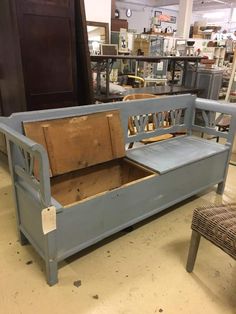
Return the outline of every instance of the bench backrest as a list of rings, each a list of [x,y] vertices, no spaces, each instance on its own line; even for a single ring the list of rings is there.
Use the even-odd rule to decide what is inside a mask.
[[[8,118],[0,118],[0,121],[6,124],[18,132],[24,134],[22,126],[23,122],[32,121],[39,121],[62,118],[87,115],[106,111],[119,110],[122,123],[125,142],[127,143],[146,138],[147,136],[143,130],[148,119],[147,118],[149,114],[153,115],[156,120],[156,124],[157,128],[152,132],[152,136],[163,132],[159,129],[163,128],[161,122],[165,116],[165,112],[170,111],[170,118],[172,122],[170,124],[171,130],[163,130],[165,132],[174,131],[178,128],[183,129],[187,127],[191,127],[191,113],[196,97],[192,95],[176,95],[178,96],[173,96],[151,99],[144,99],[125,102],[117,102],[75,107],[27,112],[13,114]],[[128,134],[128,121],[130,116],[135,116],[137,119],[137,129],[138,133],[136,137],[131,138]],[[179,119],[181,115],[183,119]]]

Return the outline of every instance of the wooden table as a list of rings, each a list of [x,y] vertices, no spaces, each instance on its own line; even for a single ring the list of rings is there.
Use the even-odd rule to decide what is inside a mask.
[[[190,93],[192,94],[196,94],[201,90],[194,88],[189,88],[182,86],[154,86],[150,87],[136,88],[128,89],[125,93],[118,95],[113,94],[105,95],[107,94],[99,95],[95,96],[95,99],[102,102],[118,101],[123,99],[126,95],[143,93],[144,94],[164,95],[186,94]]]
[[[170,63],[172,71],[172,77],[171,82],[174,87],[174,81],[176,66],[177,65],[181,66],[183,70],[183,77],[182,81],[185,86],[185,80],[188,63],[193,63],[197,69],[199,63],[203,57],[193,56],[178,56],[180,57],[172,56],[147,56],[113,55],[92,55],[90,58],[92,62],[97,62],[97,94],[94,99],[104,99],[105,97],[101,95],[100,88],[100,76],[102,64],[105,64],[106,72],[106,99],[115,100],[115,97],[110,98],[109,87],[109,70],[111,65],[117,60],[131,60],[147,62],[156,63],[160,62],[163,60],[168,60]],[[176,92],[167,92],[160,94],[175,94]],[[177,93],[185,92],[183,90]],[[159,94],[161,93],[156,93]]]

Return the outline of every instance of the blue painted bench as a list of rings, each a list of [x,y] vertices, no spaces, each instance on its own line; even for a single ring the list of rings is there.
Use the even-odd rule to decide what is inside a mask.
[[[181,95],[152,99],[112,103],[14,114],[8,118],[0,118],[0,131],[6,135],[9,162],[12,178],[19,236],[22,245],[30,242],[45,261],[48,285],[54,285],[58,280],[58,262],[114,233],[165,209],[211,186],[218,185],[217,192],[223,194],[236,126],[236,109],[234,105],[224,104],[204,99],[199,99],[191,95]],[[90,121],[95,114],[98,121],[108,121],[101,125],[91,124],[93,129],[93,137],[89,136],[88,152],[80,150],[85,145],[83,138],[79,137],[78,145],[74,148],[73,132],[62,135],[59,143],[55,143],[55,134],[65,128],[56,128],[56,121],[63,120],[66,126],[86,125],[84,121]],[[143,139],[159,135],[186,131],[186,134],[164,141],[129,149],[124,149],[130,142],[138,142]],[[38,143],[28,137],[24,136],[24,126],[28,123],[36,123],[41,133],[48,132],[50,136],[43,139],[49,141],[46,146]],[[231,115],[231,124],[228,132],[219,132],[216,126],[223,114]],[[103,145],[109,145],[112,154],[108,156],[106,151],[99,141],[103,141],[104,128],[109,129],[111,145],[107,142]],[[195,136],[197,132],[203,132],[211,136],[218,136],[226,140],[221,144]],[[136,129],[136,134],[130,135],[128,128],[128,121],[132,116]],[[89,149],[94,146],[101,153],[93,156]],[[201,115],[202,121],[199,125],[195,117],[196,111]],[[67,158],[60,158],[70,147],[71,151]],[[50,152],[50,148],[60,147],[60,153],[54,149],[54,156]],[[76,161],[77,156],[89,159],[85,162]],[[153,130],[149,131],[146,124],[153,122]],[[68,146],[62,143],[68,135]],[[164,124],[168,113],[168,127]],[[53,159],[57,158],[55,167]],[[104,154],[104,159],[98,160]],[[90,161],[97,158],[95,163]]]

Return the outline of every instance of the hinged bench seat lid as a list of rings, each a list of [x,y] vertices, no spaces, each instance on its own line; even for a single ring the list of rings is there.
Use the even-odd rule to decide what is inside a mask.
[[[86,168],[93,165],[120,158],[125,156],[125,148],[123,132],[120,118],[119,111],[115,110],[114,111],[104,112],[80,116],[41,121],[23,122],[24,131],[26,136],[45,147],[48,153],[51,175],[54,176],[80,169]]]
[[[156,143],[142,147],[132,149],[127,152],[127,157],[132,160],[162,174],[175,169],[182,166],[186,165],[222,152],[229,149],[225,145],[219,144],[211,141],[196,137],[192,136],[181,136],[165,141]]]

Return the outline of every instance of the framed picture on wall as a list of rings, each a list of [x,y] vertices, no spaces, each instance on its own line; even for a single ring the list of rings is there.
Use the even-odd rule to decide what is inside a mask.
[[[170,16],[170,20],[165,22],[170,23],[174,23],[175,25],[176,21],[176,17],[174,16]]]
[[[161,21],[157,18],[161,15],[162,15],[162,11],[154,11],[155,25],[160,26],[161,25]]]

